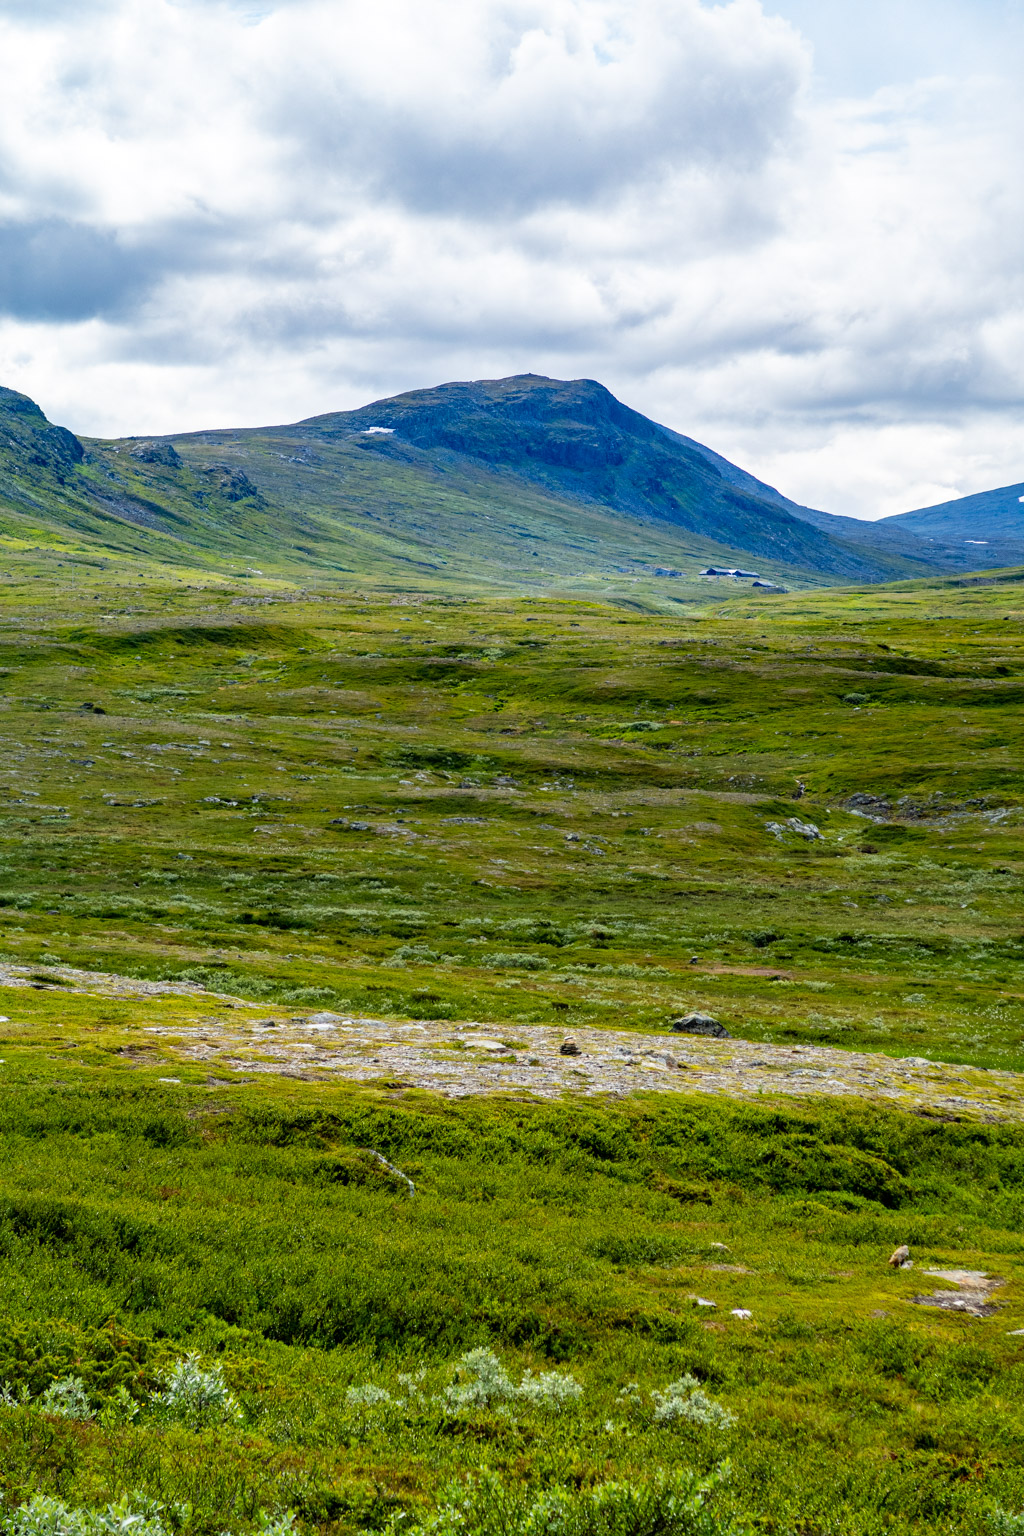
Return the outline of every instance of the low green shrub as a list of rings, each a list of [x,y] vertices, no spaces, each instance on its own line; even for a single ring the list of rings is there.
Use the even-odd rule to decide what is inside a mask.
[[[658,1473],[642,1481],[608,1482],[582,1489],[560,1487],[537,1493],[516,1485],[509,1485],[492,1473],[450,1488],[434,1512],[421,1522],[411,1526],[402,1512],[391,1518],[383,1536],[744,1536],[748,1529],[714,1506],[728,1472],[722,1469],[703,1479],[690,1472]]]
[[[548,969],[551,963],[547,957],[529,953],[494,952],[481,958],[480,965],[494,969],[512,969],[528,971],[538,971]]]

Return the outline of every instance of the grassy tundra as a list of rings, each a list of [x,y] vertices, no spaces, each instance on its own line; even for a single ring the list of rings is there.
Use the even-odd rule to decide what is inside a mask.
[[[336,591],[162,579],[119,587],[99,570],[62,589],[27,554],[5,588],[0,624],[4,692],[0,899],[2,990],[0,1302],[0,1488],[24,1536],[59,1518],[43,1494],[83,1511],[127,1500],[155,1532],[302,1528],[341,1532],[459,1521],[451,1480],[481,1473],[468,1530],[539,1528],[514,1500],[568,1499],[542,1517],[565,1531],[980,1532],[1024,1502],[1021,1462],[1021,1127],[813,1100],[749,1105],[652,1094],[616,1101],[438,1100],[414,1089],[276,1078],[212,1080],[163,1056],[143,1030],[195,1001],[62,994],[60,966],[197,985],[277,1007],[342,1009],[387,1017],[662,1029],[675,1013],[703,1008],[745,1040],[833,1045],[1024,1071],[1020,835],[1021,586],[942,583],[688,603],[671,615],[583,600]],[[984,1319],[913,1306],[926,1267],[985,1269],[1006,1281],[999,1310]],[[610,1483],[655,1489],[646,1507],[588,1491]],[[699,1507],[687,1482],[730,1463]],[[884,1261],[907,1241],[917,1268],[893,1272]],[[412,1199],[369,1148],[415,1180]]]

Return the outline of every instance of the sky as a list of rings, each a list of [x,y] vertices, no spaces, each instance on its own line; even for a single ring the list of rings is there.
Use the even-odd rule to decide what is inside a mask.
[[[290,421],[441,382],[525,372],[598,379],[631,406],[708,445],[807,505],[870,519],[1024,479],[1024,92],[1024,0],[472,0],[13,0],[0,1],[0,383],[32,395],[53,420],[89,435],[151,434]]]

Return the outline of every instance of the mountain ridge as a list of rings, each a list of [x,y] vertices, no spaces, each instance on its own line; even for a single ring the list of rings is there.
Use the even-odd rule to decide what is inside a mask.
[[[925,538],[974,538],[980,533],[988,536],[982,541],[993,545],[1007,540],[1018,541],[1024,548],[1024,481],[973,494],[888,517],[881,521],[890,526],[897,525]]]
[[[254,560],[281,573],[304,570],[396,580],[416,574],[454,581],[599,581],[619,575],[667,574],[678,561],[732,565],[763,561],[768,576],[820,584],[876,582],[973,568],[976,549],[900,527],[866,523],[803,507],[701,444],[640,414],[594,380],[556,380],[528,373],[497,380],[456,381],[275,427],[219,429],[107,440],[83,438],[50,423],[36,403],[14,390],[0,388],[0,537],[12,541],[36,533],[160,561],[218,568]]]

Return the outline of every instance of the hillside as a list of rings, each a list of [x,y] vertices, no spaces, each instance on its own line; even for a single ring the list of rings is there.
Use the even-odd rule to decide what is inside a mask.
[[[494,584],[583,590],[622,579],[668,584],[695,577],[703,564],[751,564],[775,580],[814,584],[884,580],[976,566],[976,550],[802,508],[714,453],[634,412],[593,381],[564,382],[527,375],[504,380],[448,384],[286,426],[210,431],[148,439],[82,440],[48,422],[35,403],[11,390],[0,391],[0,536],[4,547],[86,554],[236,575],[258,572],[286,577],[312,571],[344,581]]]
[[[896,531],[907,531],[929,540],[942,541],[984,541],[984,563],[996,565],[1024,560],[1024,481],[889,517],[883,521],[883,525]],[[1018,552],[1003,560],[1007,546],[1011,546]],[[983,553],[974,545],[975,553]]]

